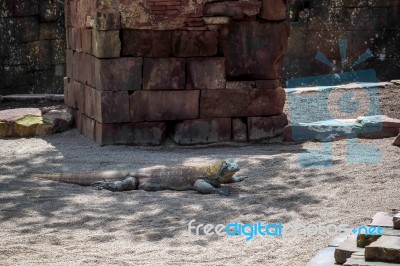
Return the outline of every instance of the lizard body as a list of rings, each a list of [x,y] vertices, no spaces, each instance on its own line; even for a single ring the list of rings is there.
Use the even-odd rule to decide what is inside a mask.
[[[199,167],[181,166],[183,167],[161,167],[145,168],[133,171],[104,171],[81,173],[36,174],[31,177],[41,178],[49,180],[86,186],[92,186],[113,191],[125,191],[139,189],[148,191],[169,190],[175,190],[179,191],[188,190],[195,190],[201,193],[206,194],[215,193],[225,195],[229,193],[219,188],[221,184],[225,184],[243,181],[246,177],[234,175],[241,169],[236,163],[230,160],[222,160],[207,166]]]

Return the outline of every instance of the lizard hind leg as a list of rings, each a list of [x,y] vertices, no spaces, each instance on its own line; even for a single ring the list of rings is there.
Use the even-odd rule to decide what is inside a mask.
[[[134,177],[129,176],[123,180],[109,181],[98,181],[92,184],[92,186],[97,188],[100,189],[104,189],[109,190],[115,192],[128,191],[132,190],[136,190],[138,186],[138,180]]]
[[[217,188],[212,185],[206,181],[202,179],[200,179],[196,181],[193,188],[198,192],[204,194],[218,194],[226,196],[229,196],[230,193],[229,192],[219,188]]]

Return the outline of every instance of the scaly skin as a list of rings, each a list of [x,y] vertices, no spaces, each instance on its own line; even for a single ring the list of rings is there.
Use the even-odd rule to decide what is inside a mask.
[[[234,162],[230,160],[222,160],[208,166],[202,167],[175,167],[171,168],[167,167],[149,168],[140,169],[136,171],[108,171],[80,173],[75,174],[71,173],[45,174],[36,174],[31,176],[33,177],[86,186],[93,186],[99,189],[105,189],[113,191],[126,191],[140,189],[148,191],[169,190],[175,190],[179,191],[188,190],[194,190],[204,194],[210,194],[212,193],[224,195],[228,195],[230,193],[218,187],[222,184],[241,182],[247,177],[242,176],[233,176],[240,170],[238,165]]]

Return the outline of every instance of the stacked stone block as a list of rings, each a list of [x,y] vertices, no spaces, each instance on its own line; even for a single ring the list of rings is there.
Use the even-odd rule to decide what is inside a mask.
[[[285,79],[335,73],[342,71],[355,71],[365,69],[376,69],[378,79],[385,81],[400,78],[400,0],[387,1],[377,0],[354,1],[350,0],[289,0],[291,19],[291,35],[289,39],[289,51],[285,58],[282,74]],[[372,51],[373,56],[361,64],[351,67],[368,48]],[[323,63],[315,58],[318,51],[324,54],[335,65],[335,69]],[[342,62],[339,44],[340,38],[347,41],[346,61]]]
[[[174,0],[135,1],[131,4],[124,1],[83,1],[68,0],[65,7],[67,18],[67,76],[65,80],[65,102],[76,118],[76,125],[82,133],[102,145],[121,144],[160,145],[166,137],[170,137],[178,144],[186,145],[233,141],[257,141],[280,135],[288,120],[283,113],[285,94],[279,83],[279,72],[287,46],[289,27],[286,21],[286,4],[284,0],[280,5],[276,5],[277,1],[232,1],[218,2]],[[270,8],[281,9],[281,17],[270,17]]]
[[[60,1],[46,0],[32,0],[28,1],[16,0],[2,0],[0,6],[0,95],[5,95],[19,93],[62,93],[63,89],[63,79],[65,75],[65,31],[63,9],[63,3]]]

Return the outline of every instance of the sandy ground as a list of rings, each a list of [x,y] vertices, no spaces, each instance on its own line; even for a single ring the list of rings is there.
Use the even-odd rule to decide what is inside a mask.
[[[374,213],[400,207],[400,184],[399,180],[400,148],[391,145],[394,138],[379,140],[364,140],[359,143],[373,146],[380,151],[382,157],[379,164],[353,164],[348,161],[347,140],[332,143],[334,165],[328,168],[312,169],[299,167],[299,155],[320,147],[320,143],[251,145],[239,147],[211,147],[195,148],[173,147],[144,148],[117,146],[100,148],[73,130],[65,133],[43,138],[0,140],[0,265],[72,265],[76,264],[131,265],[227,265],[305,265],[317,250],[326,246],[332,237],[326,235],[307,237],[302,234],[289,237],[256,237],[247,243],[242,236],[231,237],[199,236],[189,235],[187,228],[189,220],[196,219],[195,224],[225,224],[236,221],[244,223],[269,222],[297,222],[305,224],[346,224],[357,226],[367,224]],[[28,173],[114,169],[126,169],[159,165],[199,165],[221,158],[236,158],[243,169],[240,173],[250,176],[242,183],[230,185],[232,195],[228,197],[216,195],[200,195],[193,191],[177,192],[168,191],[156,192],[137,191],[122,193],[95,190],[91,188],[27,178]],[[319,160],[325,160],[329,154],[322,154]],[[369,157],[368,153],[362,152],[358,155]]]

